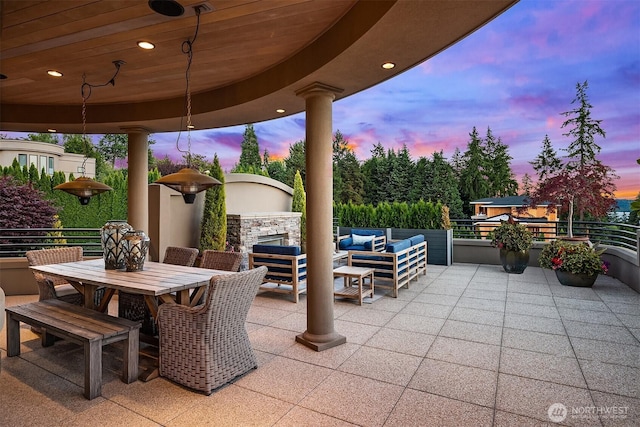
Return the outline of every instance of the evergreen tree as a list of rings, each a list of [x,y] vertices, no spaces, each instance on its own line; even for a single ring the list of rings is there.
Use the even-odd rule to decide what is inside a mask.
[[[576,98],[571,102],[579,104],[575,109],[560,114],[568,118],[561,127],[573,126],[567,132],[562,135],[573,138],[566,150],[570,159],[568,166],[570,168],[579,168],[596,161],[596,157],[600,150],[600,146],[595,143],[595,136],[599,135],[606,138],[605,132],[600,126],[601,120],[596,120],[591,117],[591,109],[594,107],[589,103],[587,94],[588,84],[587,80],[583,84],[577,83],[576,88]]]
[[[500,138],[495,138],[492,133],[490,128],[488,128],[484,144],[484,151],[486,158],[486,164],[485,173],[487,181],[489,185],[489,194],[494,197],[503,197],[517,194],[518,184],[510,167],[510,162],[512,158],[508,153],[508,146],[503,143]]]
[[[385,153],[385,149],[379,141],[371,150],[372,157],[363,163],[362,171],[365,178],[364,187],[364,203],[376,205],[380,202],[390,200],[391,194],[389,190],[391,166],[388,158]]]
[[[450,163],[453,169],[455,175],[458,180],[460,179],[461,174],[464,167],[464,160],[463,155],[459,147],[456,147]]]
[[[306,245],[306,193],[303,184],[301,174],[297,170],[294,179],[293,191],[292,206],[292,212],[301,212],[301,221],[300,225],[301,239],[301,244],[304,249]]]
[[[289,146],[289,156],[284,160],[287,177],[286,184],[293,187],[296,172],[299,171],[304,185],[306,186],[306,166],[305,141],[300,140]]]
[[[201,231],[199,248],[201,252],[207,249],[221,250],[225,250],[226,246],[227,225],[226,208],[226,197],[224,185],[224,174],[220,165],[217,153],[209,169],[209,175],[222,183],[222,185],[216,185],[206,190],[203,216],[201,224]]]
[[[522,178],[522,194],[525,195],[529,196],[532,192],[534,188],[533,182],[529,174],[525,173]]]
[[[490,186],[487,181],[486,172],[486,157],[483,150],[482,143],[478,135],[475,126],[470,134],[471,138],[467,145],[467,149],[462,157],[463,161],[463,166],[460,175],[460,193],[463,203],[463,210],[466,216],[473,215],[473,210],[469,202],[483,198],[490,197]]]
[[[275,160],[269,162],[267,169],[268,176],[276,180],[286,184],[287,182],[287,172],[284,161],[280,160]]]
[[[392,170],[390,176],[390,188],[392,196],[388,201],[406,202],[410,201],[410,194],[414,177],[415,166],[405,143],[396,155],[391,149],[389,152],[389,156],[391,163]]]
[[[363,199],[364,177],[360,168],[360,165],[352,149],[348,146],[348,142],[344,138],[338,130],[334,136],[333,145],[333,200],[337,202],[362,204]]]
[[[258,141],[252,124],[246,125],[241,146],[241,153],[239,162],[231,172],[237,172],[236,168],[243,171],[255,170],[253,171],[262,171],[262,163]]]
[[[535,171],[539,182],[543,181],[548,177],[556,173],[562,168],[562,164],[551,144],[548,136],[546,134],[542,144],[542,150],[534,160],[530,163]]]
[[[433,177],[432,185],[428,194],[430,196],[423,200],[431,200],[434,202],[440,202],[449,208],[449,217],[458,218],[464,218],[463,207],[463,203],[458,188],[458,183],[452,166],[445,159],[442,151],[438,152],[434,152],[430,164],[431,174]]]

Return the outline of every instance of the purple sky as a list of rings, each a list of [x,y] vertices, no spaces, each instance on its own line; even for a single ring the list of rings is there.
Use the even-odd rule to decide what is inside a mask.
[[[519,181],[524,172],[535,175],[529,164],[540,152],[544,135],[548,134],[554,148],[561,155],[570,142],[561,126],[564,118],[560,113],[572,109],[577,83],[587,80],[589,101],[593,105],[592,117],[599,120],[608,137],[595,140],[603,148],[598,158],[619,174],[617,197],[634,199],[640,190],[640,166],[635,162],[640,156],[640,0],[522,0],[509,10],[484,27],[430,60],[380,85],[334,103],[334,131],[341,131],[361,161],[369,158],[373,145],[379,142],[388,148],[399,149],[405,143],[414,159],[442,150],[449,160],[456,147],[464,152],[474,125],[483,137],[488,128],[509,147],[513,169]],[[231,169],[238,160],[244,125],[230,128],[191,132],[191,152],[205,155],[210,160],[216,152],[225,170]],[[302,113],[272,121],[254,124],[261,152],[266,148],[273,158],[287,157],[289,145],[305,138],[305,117]],[[157,142],[152,148],[157,157],[181,158],[176,149],[176,133],[151,134]],[[183,150],[187,144],[184,133],[179,141]]]

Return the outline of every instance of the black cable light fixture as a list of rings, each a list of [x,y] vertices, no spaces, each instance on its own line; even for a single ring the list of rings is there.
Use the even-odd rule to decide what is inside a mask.
[[[175,173],[162,177],[155,182],[164,185],[181,193],[186,204],[193,204],[198,193],[216,185],[221,185],[221,182],[210,176],[203,174],[196,170],[191,168],[191,142],[190,133],[193,126],[191,120],[191,101],[190,78],[190,72],[193,56],[193,45],[197,38],[200,20],[201,9],[197,5],[195,9],[197,20],[195,33],[192,40],[187,40],[182,43],[182,51],[187,55],[188,61],[185,76],[186,80],[185,101],[186,116],[187,120],[186,125],[188,148],[186,152],[180,149],[179,142],[182,131],[182,124],[177,138],[176,145],[177,150],[182,153],[186,153],[187,167]]]
[[[99,182],[85,176],[85,169],[89,154],[89,142],[86,136],[86,103],[91,95],[93,87],[101,87],[109,85],[115,86],[115,79],[119,72],[121,67],[125,62],[121,60],[117,60],[112,62],[116,68],[115,75],[106,83],[98,85],[93,85],[86,82],[86,75],[83,74],[83,82],[81,87],[82,101],[82,140],[85,152],[83,162],[81,167],[82,175],[74,180],[55,186],[54,189],[63,191],[78,197],[79,201],[81,205],[87,205],[91,197],[113,189],[107,185]]]

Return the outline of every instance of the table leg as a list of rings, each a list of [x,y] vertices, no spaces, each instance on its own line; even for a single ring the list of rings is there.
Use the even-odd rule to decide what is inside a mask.
[[[84,307],[95,310],[97,309],[95,302],[95,294],[98,287],[96,285],[86,284],[81,285],[84,289],[83,298],[84,296]]]

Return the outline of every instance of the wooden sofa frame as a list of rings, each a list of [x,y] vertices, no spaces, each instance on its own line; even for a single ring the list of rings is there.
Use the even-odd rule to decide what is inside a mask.
[[[252,269],[262,266],[266,266],[269,270],[259,290],[293,295],[294,302],[298,303],[300,294],[306,292],[306,273],[303,278],[300,273],[301,269],[306,272],[306,254],[296,255],[287,255],[264,253],[254,253],[249,253],[249,268]]]
[[[424,240],[406,249],[396,252],[381,252],[373,253],[370,251],[348,251],[348,266],[372,268],[375,270],[375,287],[391,289],[393,298],[397,298],[399,289],[403,287],[409,288],[410,281],[417,278],[420,273],[426,274],[427,256],[427,244]]]

